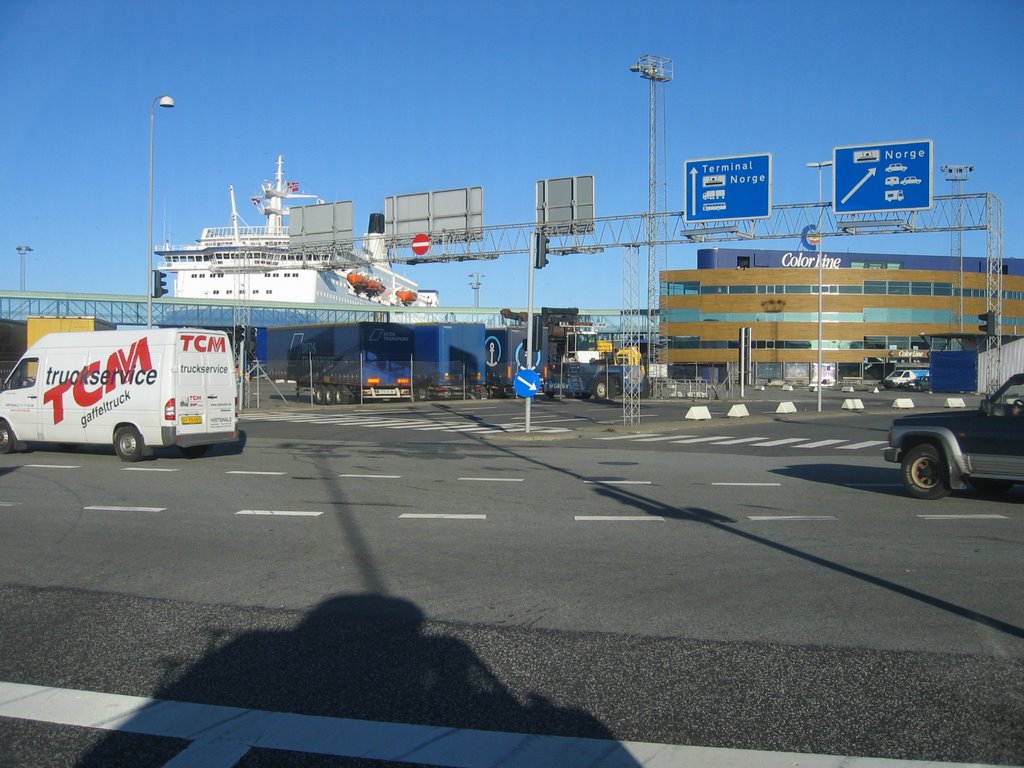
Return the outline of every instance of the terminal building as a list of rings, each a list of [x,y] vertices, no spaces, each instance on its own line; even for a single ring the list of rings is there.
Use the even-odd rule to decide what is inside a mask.
[[[817,379],[819,272],[816,253],[775,250],[710,248],[698,250],[696,270],[671,270],[661,273],[660,332],[673,375],[724,380],[730,365],[737,364],[741,328],[751,328],[751,383],[779,381],[805,383]],[[862,379],[879,380],[898,367],[928,366],[932,351],[976,350],[984,336],[979,330],[979,315],[987,310],[988,260],[976,257],[959,257],[894,254],[824,253],[822,261],[822,380]],[[1008,259],[1003,261],[1002,330],[1004,340],[1014,339],[1024,326],[1024,260]]]

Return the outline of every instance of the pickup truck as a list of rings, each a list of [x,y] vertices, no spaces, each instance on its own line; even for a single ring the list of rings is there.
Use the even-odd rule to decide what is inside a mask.
[[[1024,374],[1015,374],[992,395],[982,400],[978,409],[969,411],[916,414],[894,419],[889,432],[889,446],[884,453],[884,460],[900,464],[901,480],[908,494],[919,499],[937,499],[970,486],[981,493],[1003,493],[1017,483],[1024,483]]]

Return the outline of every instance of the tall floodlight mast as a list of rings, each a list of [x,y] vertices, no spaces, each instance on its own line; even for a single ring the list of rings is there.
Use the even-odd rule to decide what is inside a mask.
[[[648,357],[648,366],[660,362],[659,344],[660,336],[656,314],[659,301],[659,272],[665,267],[664,218],[655,216],[659,211],[658,167],[659,163],[657,134],[658,130],[658,102],[659,86],[673,79],[673,63],[671,59],[648,53],[642,57],[629,69],[649,81],[649,191],[647,229],[647,290],[646,333]],[[637,423],[639,419],[639,387],[625,386],[624,391],[624,420],[628,423]],[[626,306],[627,317],[635,316],[637,308]],[[633,411],[633,419],[629,416],[628,411]]]

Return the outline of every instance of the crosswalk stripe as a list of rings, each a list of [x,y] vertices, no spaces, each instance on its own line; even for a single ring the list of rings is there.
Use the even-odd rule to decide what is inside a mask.
[[[771,440],[767,442],[756,443],[754,447],[774,447],[807,441],[807,438],[785,438],[783,439]]]
[[[672,441],[675,444],[688,444],[724,440],[728,439],[728,436],[706,436],[708,437],[689,438]]]
[[[840,439],[830,439],[826,440],[822,440],[810,443],[792,446],[794,447],[804,449],[823,447],[847,442],[846,440]]]
[[[853,450],[862,448],[866,448],[882,446],[888,444],[888,441],[882,440],[873,440],[871,441],[866,441],[837,447],[838,450]]]

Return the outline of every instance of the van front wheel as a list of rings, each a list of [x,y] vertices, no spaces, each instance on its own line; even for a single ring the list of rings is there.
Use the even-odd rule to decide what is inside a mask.
[[[17,441],[13,430],[6,421],[0,419],[0,454],[6,454],[13,451]]]
[[[144,450],[144,444],[142,436],[134,426],[125,426],[116,430],[114,437],[114,447],[117,454],[123,461],[130,462],[137,462],[142,458]]]

